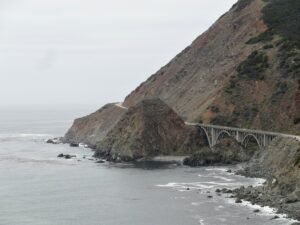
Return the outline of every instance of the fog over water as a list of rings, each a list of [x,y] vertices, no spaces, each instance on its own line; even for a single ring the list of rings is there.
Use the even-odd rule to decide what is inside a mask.
[[[204,31],[219,17],[229,9],[236,0],[191,0],[187,1],[173,0],[154,0],[150,1],[142,0],[130,0],[126,1],[114,0],[109,1],[95,0],[0,0],[0,104],[91,104],[97,107],[107,102],[122,100],[131,90],[166,63],[189,44]]]

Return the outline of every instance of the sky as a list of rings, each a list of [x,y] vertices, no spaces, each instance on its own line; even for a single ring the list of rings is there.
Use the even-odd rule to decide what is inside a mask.
[[[22,105],[59,104],[68,105],[77,104],[102,105],[108,102],[120,102],[136,87],[168,62],[209,27],[237,1],[234,0],[125,0],[0,0],[0,105]]]

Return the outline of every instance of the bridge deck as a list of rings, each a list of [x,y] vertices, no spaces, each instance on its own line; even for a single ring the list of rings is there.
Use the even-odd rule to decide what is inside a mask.
[[[300,141],[300,136],[287,134],[275,132],[271,132],[259,130],[245,129],[232,127],[222,126],[208,124],[194,123],[187,122],[184,124],[191,126],[195,126],[208,127],[218,129],[229,130],[234,131],[249,132],[247,133],[261,134],[268,135],[272,136],[285,137],[295,138]]]

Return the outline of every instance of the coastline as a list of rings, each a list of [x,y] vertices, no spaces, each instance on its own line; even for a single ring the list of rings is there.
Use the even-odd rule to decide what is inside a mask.
[[[273,190],[269,187],[274,181],[274,177],[278,176],[276,179],[280,180],[281,174],[276,174],[276,170],[280,170],[281,163],[274,164],[272,160],[273,171],[266,169],[267,165],[263,165],[271,158],[276,156],[279,160],[282,156],[278,156],[276,152],[282,152],[281,148],[283,145],[290,149],[300,144],[299,140],[292,138],[277,138],[271,146],[264,150],[255,154],[248,162],[237,164],[234,165],[238,168],[234,173],[245,177],[254,178],[262,178],[266,180],[262,186],[254,186],[254,185],[247,187],[242,186],[236,189],[232,190],[230,198],[236,198],[235,202],[239,204],[246,204],[253,206],[270,207],[275,214],[274,219],[278,217],[287,217],[293,219],[296,225],[300,218],[300,212],[299,214],[300,204],[299,199],[289,199],[289,193],[282,195],[278,194],[278,190]],[[173,165],[177,166],[182,166],[186,156],[173,156],[159,156],[148,158],[141,158],[132,164],[136,163],[137,167],[142,166],[143,167],[151,165],[154,167],[158,165],[172,165],[172,167],[165,167],[168,168],[174,168]],[[216,166],[221,168],[223,166],[229,166],[231,165],[214,164],[214,165],[207,166],[213,168]],[[297,148],[293,153],[293,154],[297,154]],[[289,155],[289,161],[291,157],[288,153],[284,155]],[[267,151],[272,153],[266,155]],[[286,157],[280,160],[287,160]],[[292,176],[291,179],[295,179]]]

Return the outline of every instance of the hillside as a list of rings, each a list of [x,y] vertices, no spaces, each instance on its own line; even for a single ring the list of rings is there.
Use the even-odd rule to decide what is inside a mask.
[[[194,42],[126,97],[123,106],[132,107],[144,99],[160,98],[176,111],[185,120],[191,122],[199,122],[283,132],[296,134],[300,133],[300,27],[300,2],[296,0],[240,0],[210,28],[198,38]],[[66,135],[66,141],[88,142],[93,145],[102,140],[124,113],[123,109],[112,104],[99,111],[87,117],[77,120]]]
[[[207,123],[285,132],[299,133],[300,129],[300,97],[300,57],[299,53],[300,23],[300,2],[296,0],[240,0],[230,11],[223,16],[206,32],[194,41],[191,45],[178,55],[167,65],[161,69],[128,96],[125,101],[126,106],[133,105],[145,98],[159,97],[170,105],[184,118],[189,121],[202,121]]]

